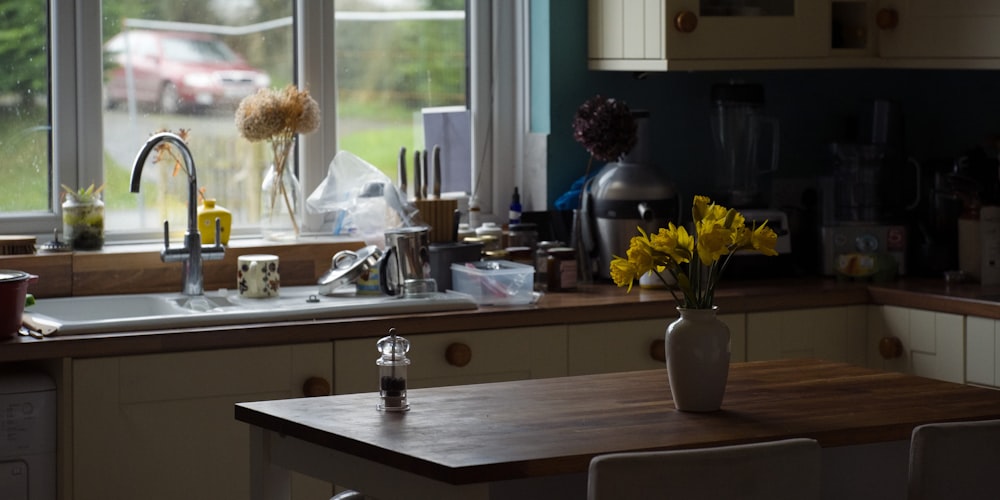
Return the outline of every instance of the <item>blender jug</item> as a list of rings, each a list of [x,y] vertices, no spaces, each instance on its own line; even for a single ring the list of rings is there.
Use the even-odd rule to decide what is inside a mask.
[[[716,160],[715,177],[715,197],[730,206],[741,207],[764,205],[758,198],[758,179],[761,175],[777,170],[780,129],[777,119],[761,115],[764,99],[763,87],[758,84],[732,83],[712,85],[711,93],[713,106],[711,123]],[[767,168],[761,167],[759,143],[768,137],[767,130],[770,130],[770,149],[764,158]]]

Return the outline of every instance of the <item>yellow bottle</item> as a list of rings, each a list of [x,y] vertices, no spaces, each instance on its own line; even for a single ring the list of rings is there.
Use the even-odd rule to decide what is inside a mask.
[[[198,226],[202,244],[207,245],[215,244],[215,219],[219,218],[221,229],[220,236],[221,244],[225,245],[228,244],[230,233],[232,217],[231,213],[223,207],[217,206],[215,199],[204,199],[197,209]]]

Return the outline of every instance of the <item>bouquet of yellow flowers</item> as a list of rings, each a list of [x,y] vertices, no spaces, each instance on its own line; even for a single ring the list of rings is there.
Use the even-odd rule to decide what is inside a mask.
[[[671,292],[680,307],[692,309],[709,309],[713,307],[714,291],[732,255],[738,251],[754,251],[771,256],[777,255],[775,248],[778,236],[765,222],[755,227],[748,227],[744,218],[738,211],[715,204],[707,196],[695,196],[692,211],[695,234],[690,236],[685,228],[669,223],[668,228],[660,228],[657,234],[648,234],[639,227],[640,235],[631,238],[626,258],[615,256],[610,265],[610,275],[618,287],[628,286],[628,292],[636,279],[651,271],[670,288],[670,283],[663,277],[664,270],[671,275],[682,293],[682,298],[671,287]]]

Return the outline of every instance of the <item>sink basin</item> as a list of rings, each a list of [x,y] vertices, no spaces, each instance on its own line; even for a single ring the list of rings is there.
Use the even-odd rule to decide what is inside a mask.
[[[318,294],[315,286],[281,287],[279,297],[263,299],[240,298],[232,291],[207,292],[204,296],[190,297],[179,294],[151,294],[117,295],[39,299],[35,303],[24,311],[59,324],[58,335],[135,331],[293,320],[312,320],[372,315],[388,315],[476,309],[477,305],[473,298],[467,295],[453,292],[429,294],[419,297],[356,296],[352,294],[326,296]]]

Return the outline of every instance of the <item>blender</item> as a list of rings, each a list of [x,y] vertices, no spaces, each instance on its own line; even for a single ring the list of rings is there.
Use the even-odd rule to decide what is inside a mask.
[[[777,170],[780,138],[780,127],[777,119],[763,114],[764,92],[762,85],[739,82],[731,82],[727,84],[714,84],[711,89],[712,114],[710,118],[716,162],[714,171],[715,182],[712,199],[719,204],[738,209],[749,225],[756,226],[765,223],[778,234],[775,249],[782,258],[777,259],[741,252],[730,263],[727,273],[730,277],[758,278],[779,276],[790,271],[793,267],[786,262],[791,251],[791,241],[787,214],[781,210],[771,209],[760,192],[760,178]]]
[[[711,124],[715,157],[715,182],[713,198],[721,204],[738,208],[767,206],[760,199],[758,179],[763,175],[777,170],[780,135],[780,128],[777,119],[763,115],[764,93],[762,86],[758,84],[733,82],[726,84],[712,85],[711,93],[712,107]],[[770,147],[761,148],[761,143],[770,138]]]

